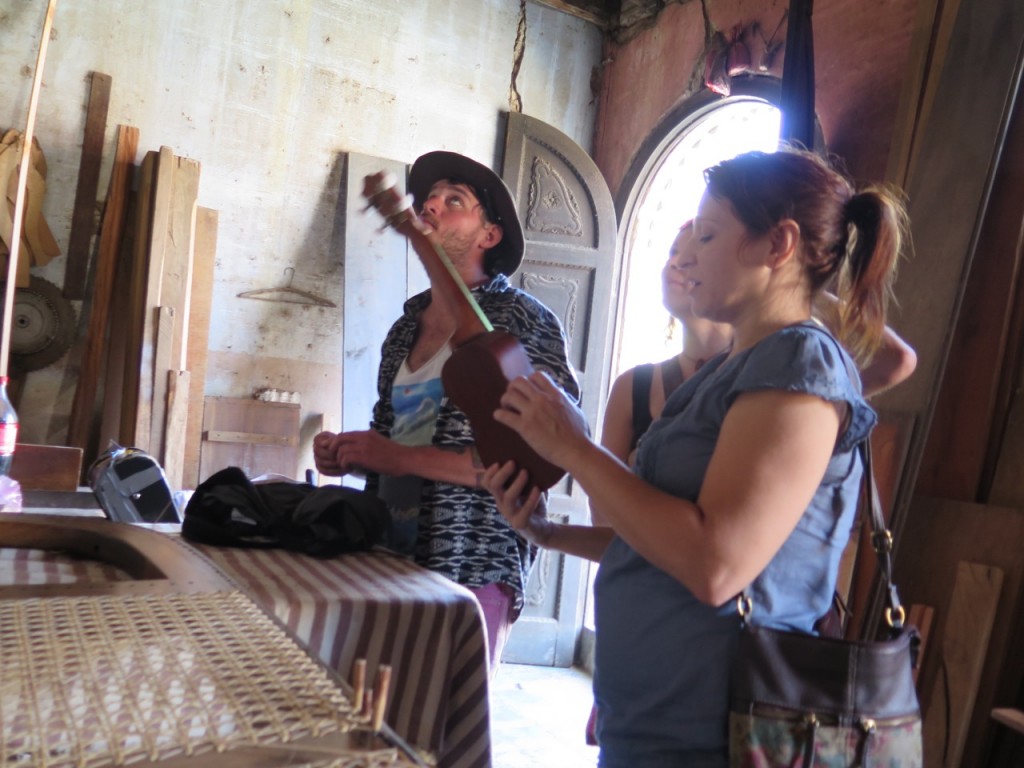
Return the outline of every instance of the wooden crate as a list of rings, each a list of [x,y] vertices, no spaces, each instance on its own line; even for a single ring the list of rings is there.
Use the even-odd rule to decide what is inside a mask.
[[[83,450],[77,447],[55,446],[17,443],[10,474],[18,482],[23,490],[44,490],[75,491],[78,487],[82,469]]]

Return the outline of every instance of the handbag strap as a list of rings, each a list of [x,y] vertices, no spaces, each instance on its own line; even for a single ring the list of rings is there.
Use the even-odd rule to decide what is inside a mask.
[[[871,542],[884,583],[887,605],[885,612],[885,618],[888,626],[894,630],[901,629],[906,617],[896,587],[892,579],[893,535],[886,525],[882,510],[882,506],[873,471],[871,442],[869,436],[863,439],[859,445],[863,463],[862,496],[868,508],[868,516],[872,528]]]
[[[872,529],[871,542],[885,586],[887,606],[884,615],[887,624],[894,633],[903,628],[906,615],[892,577],[893,535],[886,525],[882,505],[873,470],[870,433],[858,445],[863,467],[861,501],[867,506],[869,519]],[[752,600],[745,590],[736,597],[737,610],[745,624],[753,609]],[[839,343],[820,322],[812,318],[805,326],[825,335],[840,351],[840,359],[848,361]],[[833,602],[845,606],[837,591],[833,596]],[[848,370],[851,363],[847,362]]]
[[[863,467],[861,500],[866,505],[870,524],[872,528],[871,542],[884,583],[887,603],[884,615],[887,624],[894,633],[903,628],[906,616],[895,585],[892,579],[892,565],[893,537],[885,522],[881,501],[873,471],[870,436],[866,436],[858,445]],[[752,599],[745,590],[737,596],[736,603],[741,619],[745,624],[753,609]],[[836,592],[832,599],[843,603]]]

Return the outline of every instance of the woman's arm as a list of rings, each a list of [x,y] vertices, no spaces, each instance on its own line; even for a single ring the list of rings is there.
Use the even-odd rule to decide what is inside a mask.
[[[520,432],[539,453],[570,471],[618,534],[646,559],[683,583],[701,600],[714,605],[724,603],[749,584],[761,572],[792,532],[820,483],[834,447],[841,419],[836,405],[811,395],[773,390],[757,391],[740,396],[727,413],[696,504],[667,494],[639,479],[611,454],[589,441],[576,424],[581,417],[547,380],[537,376],[514,381],[495,417]]]
[[[608,399],[602,424],[601,445],[624,463],[628,463],[633,430],[632,391],[635,368],[631,368],[617,377],[612,386]],[[607,524],[598,507],[591,503],[591,520],[593,525],[598,526]]]
[[[876,395],[893,387],[906,380],[916,370],[917,358],[915,350],[886,324],[878,350],[860,372],[863,392],[866,397]],[[815,299],[814,314],[834,335],[837,331],[839,323],[839,299],[832,293],[823,290]]]
[[[482,483],[495,497],[499,510],[513,528],[531,542],[541,547],[557,550],[597,562],[614,536],[612,529],[604,526],[584,526],[559,524],[552,521],[547,517],[545,496],[534,486],[527,486],[528,478],[526,471],[517,471],[512,461],[502,465],[494,464],[485,471]],[[528,487],[530,491],[524,494]]]
[[[889,389],[906,380],[916,370],[917,358],[915,350],[889,327],[885,325],[881,343],[871,360],[861,371],[862,386],[865,396],[873,396]]]

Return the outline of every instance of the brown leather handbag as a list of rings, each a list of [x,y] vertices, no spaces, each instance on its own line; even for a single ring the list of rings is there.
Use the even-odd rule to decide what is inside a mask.
[[[743,626],[730,680],[729,750],[731,767],[766,766],[826,766],[830,768],[877,765],[893,768],[919,768],[922,764],[921,716],[912,673],[920,641],[917,629],[904,623],[905,614],[892,579],[892,537],[885,525],[871,467],[870,442],[866,438],[861,445],[864,468],[864,492],[869,500],[873,545],[887,591],[886,638],[876,641],[854,641],[756,626],[750,622],[752,603],[746,594],[737,598]]]

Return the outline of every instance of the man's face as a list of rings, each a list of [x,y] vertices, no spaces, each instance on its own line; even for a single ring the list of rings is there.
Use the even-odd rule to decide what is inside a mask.
[[[447,180],[439,180],[433,184],[423,204],[423,217],[429,221],[432,216],[438,218],[450,213],[454,216],[459,216],[469,213],[473,213],[480,223],[483,223],[483,214],[480,201],[469,184],[451,182]]]
[[[486,222],[480,201],[470,187],[466,184],[440,180],[432,186],[422,206],[421,217],[437,234],[449,257],[456,262],[479,247],[482,251],[492,247],[501,239],[501,228],[497,225]]]

